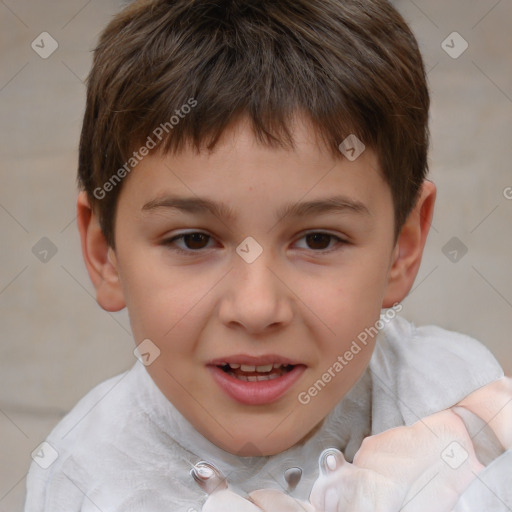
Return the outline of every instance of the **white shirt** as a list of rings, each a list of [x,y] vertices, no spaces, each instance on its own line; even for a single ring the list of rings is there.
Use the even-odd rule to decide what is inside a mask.
[[[207,497],[190,476],[190,468],[200,460],[207,460],[223,472],[233,490],[244,496],[250,491],[266,488],[285,489],[284,471],[291,467],[300,467],[303,475],[292,496],[306,501],[318,474],[318,457],[325,448],[334,447],[342,451],[348,461],[352,460],[364,438],[394,427],[412,424],[424,417],[453,406],[474,391],[503,377],[503,371],[491,353],[479,342],[467,336],[434,326],[417,327],[399,316],[384,326],[378,336],[375,350],[367,370],[343,400],[331,411],[318,431],[304,443],[270,457],[237,457],[215,446],[195,430],[158,389],[141,363],[137,362],[129,371],[103,382],[88,393],[54,429],[43,446],[39,463],[33,461],[28,476],[25,512],[199,512]],[[512,451],[508,450],[492,460],[461,497],[454,512],[512,511]],[[47,469],[41,468],[57,456]]]

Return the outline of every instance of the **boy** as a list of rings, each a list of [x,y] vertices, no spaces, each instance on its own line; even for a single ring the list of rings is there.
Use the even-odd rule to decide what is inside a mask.
[[[131,370],[98,386],[85,397],[51,433],[44,448],[53,450],[56,459],[45,470],[34,463],[29,474],[26,511],[262,511],[453,511],[511,510],[512,385],[490,353],[475,340],[434,326],[418,328],[396,315],[416,276],[433,213],[436,186],[426,179],[429,99],[424,68],[415,39],[399,14],[385,0],[144,0],[129,6],[107,26],[95,53],[80,144],[78,218],[84,259],[101,307],[114,312],[127,306],[139,360]]]

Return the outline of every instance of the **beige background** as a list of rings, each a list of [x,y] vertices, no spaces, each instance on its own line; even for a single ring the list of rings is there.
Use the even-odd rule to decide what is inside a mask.
[[[0,263],[0,512],[21,511],[30,454],[53,426],[92,386],[134,364],[133,348],[126,313],[109,314],[98,308],[82,261],[75,224],[75,178],[78,138],[85,97],[84,81],[89,69],[92,49],[100,31],[121,4],[113,0],[69,1],[1,0],[0,5],[0,185],[1,258]],[[414,289],[404,303],[404,315],[418,324],[433,323],[474,336],[484,342],[494,353],[508,373],[512,373],[511,333],[512,329],[512,199],[512,161],[511,140],[512,126],[511,0],[414,0],[400,0],[397,4],[417,34],[426,59],[433,101],[431,175],[438,187],[437,208],[424,259]],[[51,56],[44,60],[30,47],[33,40],[46,30],[60,45]],[[451,58],[440,45],[452,31],[460,33],[470,46],[458,59]],[[31,249],[44,236],[57,248],[56,254],[45,263],[36,258]],[[446,255],[456,247],[443,248],[455,236],[459,261],[453,263]],[[447,41],[456,50],[461,48],[459,40]],[[461,243],[468,249],[461,259]]]

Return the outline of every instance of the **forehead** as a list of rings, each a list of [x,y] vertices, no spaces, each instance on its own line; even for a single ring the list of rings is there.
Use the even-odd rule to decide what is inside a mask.
[[[124,195],[130,195],[130,204],[146,214],[167,210],[199,216],[211,215],[235,223],[242,210],[248,208],[272,213],[274,219],[283,217],[296,218],[335,212],[361,217],[374,215],[383,202],[391,201],[391,191],[382,176],[375,153],[369,147],[353,162],[341,154],[335,155],[317,139],[316,134],[307,123],[296,122],[293,127],[294,147],[271,147],[258,141],[248,123],[240,122],[224,132],[213,150],[197,150],[187,147],[175,153],[156,152],[144,158],[129,177]]]

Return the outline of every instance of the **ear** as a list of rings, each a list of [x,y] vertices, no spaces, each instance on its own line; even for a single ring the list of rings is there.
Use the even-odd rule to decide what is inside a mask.
[[[96,215],[92,210],[86,192],[80,192],[77,201],[77,220],[81,241],[82,253],[88,273],[96,291],[96,299],[99,305],[106,311],[114,312],[123,309],[126,305],[117,269],[115,253],[113,249],[108,246]]]
[[[409,292],[417,275],[420,265],[424,248],[431,224],[433,215],[436,195],[436,187],[433,182],[426,180],[422,185],[419,198],[414,208],[408,217],[401,231],[393,253],[393,261],[389,272],[387,288],[382,307],[389,308],[394,304],[403,300]]]

